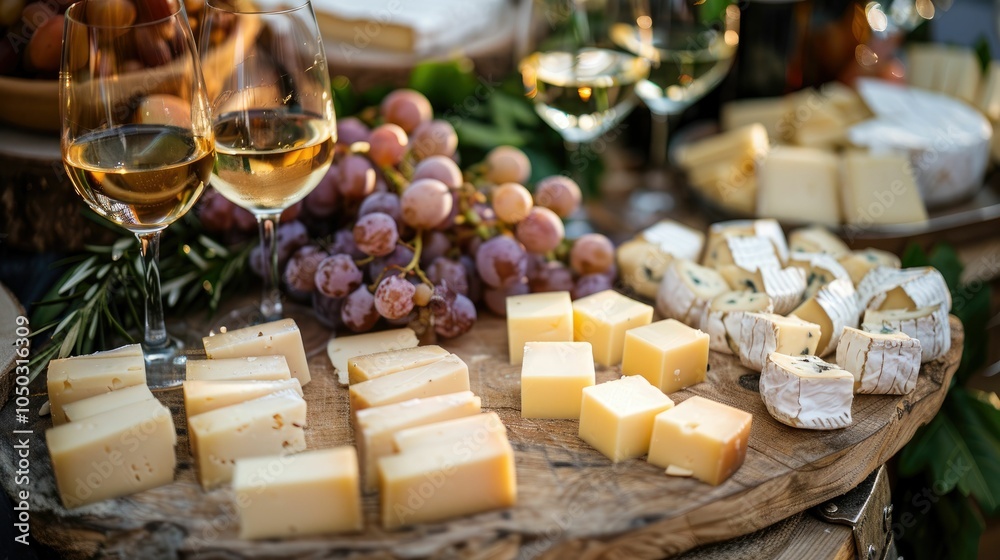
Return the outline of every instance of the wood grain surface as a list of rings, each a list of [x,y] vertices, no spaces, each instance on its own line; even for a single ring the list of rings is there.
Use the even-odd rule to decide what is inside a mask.
[[[712,487],[692,479],[672,478],[640,459],[614,465],[578,438],[576,421],[521,419],[519,412],[519,367],[507,365],[505,322],[485,316],[470,333],[444,345],[469,363],[473,390],[481,396],[484,409],[497,411],[506,423],[516,455],[519,501],[515,508],[391,532],[380,529],[376,496],[364,497],[366,528],[363,534],[255,542],[240,540],[229,487],[205,493],[198,485],[190,456],[180,390],[160,392],[156,396],[173,411],[178,433],[178,473],[173,484],[123,498],[66,511],[59,503],[43,438],[50,419],[31,417],[32,475],[30,484],[33,536],[71,558],[185,558],[208,559],[271,558],[509,558],[652,559],[678,554],[706,544],[756,532],[849,490],[899,450],[938,410],[960,360],[963,334],[960,322],[951,317],[952,349],[946,356],[923,367],[915,391],[903,397],[862,395],[855,397],[851,428],[828,432],[797,430],[778,423],[768,415],[756,390],[757,374],[741,367],[733,357],[712,353],[708,381],[670,396],[677,402],[697,394],[750,411],[755,416],[745,465],[721,486]],[[338,386],[327,358],[322,352],[311,357],[313,380],[304,390],[309,407],[308,446],[313,449],[353,443],[346,389]],[[14,452],[11,431],[18,428],[10,403],[0,413],[0,478],[8,495],[19,489],[13,485]],[[616,367],[598,370],[598,383],[618,377]],[[44,394],[32,397],[33,411],[45,401]]]

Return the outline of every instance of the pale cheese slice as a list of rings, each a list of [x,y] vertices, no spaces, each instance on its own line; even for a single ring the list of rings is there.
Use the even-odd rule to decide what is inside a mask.
[[[743,324],[740,332],[739,349],[740,362],[746,367],[758,371],[764,367],[769,355],[774,352],[785,354],[802,356],[815,354],[820,339],[821,329],[819,325],[798,318],[766,313],[746,313],[743,318]]]
[[[770,297],[766,293],[747,291],[731,291],[719,295],[712,299],[703,316],[700,329],[709,335],[710,349],[727,354],[733,354],[738,353],[738,343],[742,329],[744,315],[748,312],[758,312],[769,313],[773,312],[773,304]]]
[[[837,365],[855,375],[855,392],[867,394],[908,394],[915,388],[921,360],[921,346],[919,340],[912,338],[904,333],[887,328],[884,332],[869,332],[846,327],[837,350]]]
[[[791,254],[788,264],[803,269],[806,273],[807,286],[803,297],[807,299],[816,294],[820,288],[837,279],[850,279],[850,273],[832,256],[825,253],[808,253],[796,251]]]
[[[886,267],[880,267],[869,272],[858,286],[859,299],[865,308],[878,310],[895,309],[911,310],[945,304],[947,310],[951,310],[951,294],[946,282],[940,272],[933,267],[917,267],[898,270]]]
[[[901,268],[901,262],[899,257],[892,253],[876,249],[869,248],[859,251],[855,251],[850,254],[842,256],[838,260],[842,267],[846,270],[854,284],[858,286],[864,277],[872,270],[879,267],[885,267],[897,269]]]
[[[825,356],[836,350],[845,327],[857,327],[859,316],[859,309],[855,290],[849,278],[841,278],[835,280],[823,287],[813,296],[796,309],[792,315],[806,321],[820,325],[821,335],[815,354],[819,356]]]
[[[774,308],[774,312],[780,314],[787,314],[798,306],[806,289],[806,273],[802,269],[794,267],[761,269],[754,272],[750,272],[733,265],[726,265],[719,270],[722,275],[733,290],[748,290],[767,294],[771,298]]]
[[[767,410],[778,421],[792,427],[804,429],[827,430],[846,428],[852,424],[851,410],[854,394],[854,375],[815,356],[792,356],[779,353],[771,353],[760,375],[759,390]]]
[[[328,342],[327,349],[328,356],[337,373],[339,384],[344,385],[349,385],[349,371],[348,360],[357,356],[406,348],[416,347],[419,342],[414,331],[409,328],[396,329],[344,337],[333,338]]]
[[[826,253],[838,258],[850,253],[849,247],[841,240],[827,229],[821,226],[811,226],[792,231],[788,238],[789,250],[810,253]]]
[[[944,305],[922,308],[913,311],[903,310],[869,310],[865,312],[862,329],[871,332],[881,332],[886,328],[902,332],[920,341],[922,363],[934,360],[944,355],[951,349],[951,336],[948,312]]]
[[[667,271],[657,293],[656,310],[665,317],[676,319],[697,329],[702,315],[710,300],[716,296],[730,290],[725,280],[717,271],[698,265],[691,261],[678,259],[674,261]]]

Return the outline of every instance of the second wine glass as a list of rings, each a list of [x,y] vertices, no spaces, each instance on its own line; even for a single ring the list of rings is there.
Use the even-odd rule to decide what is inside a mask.
[[[331,165],[336,137],[336,125],[325,53],[312,5],[308,0],[285,1],[207,0],[200,44],[213,118],[217,159],[210,183],[224,197],[257,216],[267,271],[259,310],[239,311],[228,319],[239,326],[277,319],[283,315],[278,264],[277,228],[282,211],[299,202],[316,187]],[[235,47],[232,59],[207,58],[214,43],[230,41]]]

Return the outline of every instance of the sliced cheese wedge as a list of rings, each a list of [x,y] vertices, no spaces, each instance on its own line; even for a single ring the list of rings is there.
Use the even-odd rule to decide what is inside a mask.
[[[811,297],[794,311],[792,315],[806,321],[820,325],[821,334],[815,355],[824,356],[836,350],[842,334],[845,327],[854,327],[858,325],[859,313],[855,289],[849,278],[839,278],[819,289],[815,296]]]
[[[815,356],[792,356],[779,353],[773,353],[768,356],[767,362],[761,373],[759,388],[764,403],[770,414],[778,421],[792,427],[817,430],[830,430],[848,427],[852,422],[851,410],[854,394],[854,375]]]
[[[921,348],[919,340],[912,338],[904,333],[887,328],[876,332],[869,332],[847,327],[837,349],[837,362],[838,366],[852,373],[855,379],[855,392],[867,394],[907,394],[915,388],[921,360]]]
[[[914,310],[921,308],[945,304],[947,310],[951,310],[951,294],[946,282],[940,272],[933,267],[917,267],[898,270],[886,267],[878,267],[867,274],[858,286],[858,291],[861,302],[865,308],[879,310],[893,309]]]
[[[839,258],[839,262],[843,268],[847,271],[856,287],[868,273],[872,270],[879,267],[885,267],[899,269],[901,265],[900,258],[894,254],[886,251],[868,248],[863,250],[857,251]]]
[[[849,254],[850,250],[848,246],[834,234],[822,226],[812,226],[792,231],[788,238],[789,248],[791,252],[822,253],[830,254],[837,258]]]
[[[850,279],[850,273],[831,255],[823,253],[807,253],[798,251],[792,253],[788,262],[789,266],[801,268],[806,272],[806,278],[807,286],[803,297],[807,299],[813,296],[820,288],[837,279]]]
[[[656,309],[663,316],[676,319],[690,326],[698,327],[702,315],[710,300],[716,296],[729,290],[726,280],[716,271],[687,260],[677,259],[669,267],[659,288],[656,301]]]
[[[719,295],[712,299],[703,316],[700,329],[709,335],[710,349],[727,354],[737,354],[743,323],[743,318],[747,312],[756,312],[769,313],[773,312],[773,304],[769,296],[765,293],[746,291],[731,291]]]
[[[767,360],[768,355],[774,352],[792,355],[815,355],[821,334],[821,329],[819,325],[798,318],[766,313],[746,313],[743,318],[743,324],[740,332],[739,347],[739,355],[742,365],[760,372]]]
[[[862,329],[869,332],[881,332],[885,329],[889,329],[902,332],[913,338],[919,340],[921,347],[921,363],[934,360],[944,355],[950,350],[951,342],[951,336],[948,312],[943,305],[921,308],[913,311],[903,310],[869,310],[865,312]]]
[[[722,275],[733,290],[747,290],[766,294],[771,298],[775,313],[782,314],[787,314],[798,306],[806,289],[806,273],[801,268],[789,267],[783,269],[769,268],[750,272],[732,265],[726,265],[719,270]]]

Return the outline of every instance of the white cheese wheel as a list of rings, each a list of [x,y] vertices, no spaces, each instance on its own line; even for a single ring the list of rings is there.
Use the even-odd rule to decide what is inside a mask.
[[[769,412],[776,420],[792,427],[817,430],[830,430],[848,427],[852,422],[851,410],[854,393],[854,375],[815,356],[794,356],[771,353],[761,373],[759,388],[764,403]]]
[[[855,379],[855,392],[867,394],[907,394],[915,388],[921,361],[921,346],[919,340],[889,328],[882,329],[878,332],[869,332],[846,327],[837,350],[837,362],[838,366],[852,373]]]
[[[869,310],[865,312],[862,329],[869,332],[881,332],[886,328],[902,332],[920,341],[922,363],[934,360],[944,355],[950,350],[951,342],[951,336],[948,310],[942,305],[912,310]]]
[[[774,352],[793,355],[814,355],[822,332],[820,326],[797,318],[765,313],[747,313],[743,315],[738,348],[740,361],[745,367],[758,371],[762,369],[767,360],[768,355]]]
[[[668,268],[657,292],[656,309],[664,317],[676,319],[694,328],[698,328],[705,309],[713,298],[722,293],[729,291],[728,285],[723,277],[714,270],[683,259],[675,259]]]

